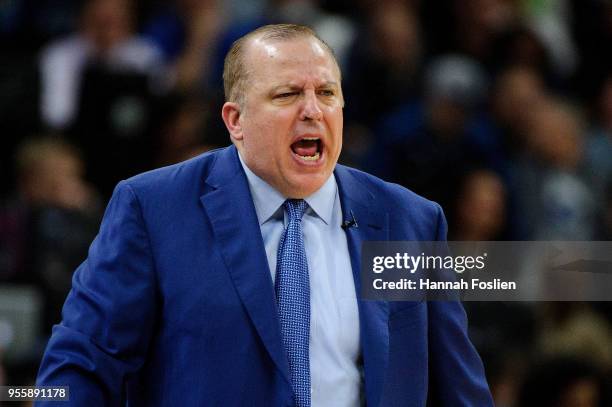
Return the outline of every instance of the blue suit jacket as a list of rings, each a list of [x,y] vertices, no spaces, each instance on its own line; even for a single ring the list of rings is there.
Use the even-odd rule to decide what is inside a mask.
[[[70,385],[71,406],[120,406],[127,401],[130,406],[291,406],[293,400],[286,357],[282,345],[272,282],[261,234],[245,175],[234,146],[200,156],[187,162],[139,175],[118,185],[106,211],[100,230],[90,249],[88,258],[74,274],[73,286],[63,309],[63,321],[53,329],[40,369],[37,385]],[[467,337],[465,313],[459,302],[387,302],[358,300],[365,389],[367,406],[424,406],[428,400],[431,404],[449,406],[492,406],[481,362]],[[356,286],[359,293],[360,246],[364,240],[445,240],[446,224],[440,207],[400,187],[338,164],[335,171],[343,213],[353,212],[360,226],[346,230]]]

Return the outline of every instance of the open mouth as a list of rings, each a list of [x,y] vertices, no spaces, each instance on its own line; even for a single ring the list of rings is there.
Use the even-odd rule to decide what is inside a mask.
[[[305,161],[314,161],[318,160],[321,156],[322,152],[322,143],[319,137],[304,137],[291,145],[291,149],[299,158]]]

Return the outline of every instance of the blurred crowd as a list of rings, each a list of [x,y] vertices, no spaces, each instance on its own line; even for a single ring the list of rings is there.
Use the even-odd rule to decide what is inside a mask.
[[[58,321],[74,268],[86,257],[88,245],[95,236],[105,204],[117,182],[140,172],[175,163],[230,142],[220,117],[223,95],[221,75],[224,55],[236,38],[265,23],[292,22],[311,25],[333,49],[342,68],[346,103],[344,145],[340,161],[405,186],[441,204],[449,221],[449,240],[612,240],[612,1],[606,0],[166,0],[0,0],[0,324],[0,384],[31,384],[51,326]],[[612,306],[605,303],[468,303],[471,334],[484,359],[497,406],[611,406],[612,338]]]

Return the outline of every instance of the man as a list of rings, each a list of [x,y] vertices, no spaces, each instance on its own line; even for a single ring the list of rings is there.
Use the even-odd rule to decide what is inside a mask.
[[[117,405],[126,399],[130,406],[210,405],[239,406],[356,406],[421,406],[429,403],[451,406],[492,406],[480,360],[466,336],[465,314],[459,303],[363,301],[359,297],[359,263],[361,242],[371,240],[445,240],[446,224],[440,207],[402,188],[336,164],[342,146],[342,97],[340,71],[330,49],[306,26],[276,25],[261,28],[236,41],[225,60],[224,78],[227,101],[221,113],[234,145],[173,166],[138,176],[118,185],[86,262],[76,272],[72,290],[64,307],[62,323],[55,328],[40,369],[38,385],[69,385],[74,405]]]

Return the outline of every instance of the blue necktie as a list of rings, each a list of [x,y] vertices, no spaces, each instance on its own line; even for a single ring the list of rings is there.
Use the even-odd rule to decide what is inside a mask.
[[[278,249],[275,287],[282,337],[288,358],[291,378],[296,399],[296,407],[310,407],[311,403],[310,388],[309,339],[310,329],[310,290],[308,269],[301,224],[301,219],[307,208],[307,203],[302,200],[288,200],[283,203],[289,219],[288,224],[281,238]]]

